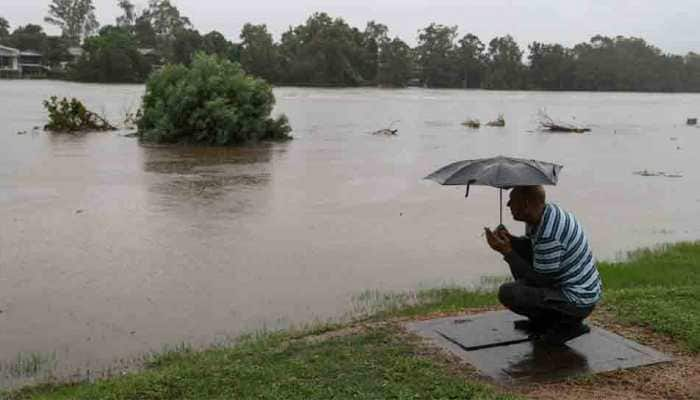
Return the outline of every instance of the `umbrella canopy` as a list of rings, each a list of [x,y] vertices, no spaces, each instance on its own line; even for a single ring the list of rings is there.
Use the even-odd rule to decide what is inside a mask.
[[[519,186],[548,185],[556,185],[562,165],[534,160],[498,156],[490,158],[458,161],[445,166],[430,174],[425,179],[433,180],[443,185],[466,185],[466,196],[468,196],[470,185],[481,185],[495,187],[501,189]],[[502,189],[499,193],[501,201],[501,224],[502,222]]]

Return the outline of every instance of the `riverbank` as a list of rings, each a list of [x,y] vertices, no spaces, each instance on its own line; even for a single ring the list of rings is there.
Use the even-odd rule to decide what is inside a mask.
[[[144,371],[93,383],[44,385],[6,394],[7,399],[128,399],[283,398],[287,399],[368,398],[462,398],[481,399],[554,398],[696,398],[700,391],[700,241],[635,252],[628,261],[620,263],[601,263],[600,268],[605,286],[605,299],[592,317],[593,323],[674,355],[675,361],[669,364],[591,376],[568,381],[506,391],[479,378],[468,366],[460,365],[428,348],[400,329],[398,321],[474,311],[498,307],[493,290],[472,291],[456,288],[429,290],[413,296],[390,295],[377,297],[376,312],[362,321],[341,325],[326,325],[301,332],[288,331],[244,338],[235,346],[198,352],[184,350],[160,355],[151,360]]]

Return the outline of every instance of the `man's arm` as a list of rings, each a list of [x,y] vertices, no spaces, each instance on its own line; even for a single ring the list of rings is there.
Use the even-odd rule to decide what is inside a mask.
[[[537,286],[546,286],[554,282],[545,275],[536,272],[531,262],[533,260],[527,260],[523,258],[524,246],[530,246],[529,238],[516,238],[509,234],[506,229],[493,232],[485,228],[486,239],[490,247],[503,255],[511,270],[513,277],[517,280],[523,280],[528,281]],[[516,246],[523,250],[517,251]],[[532,253],[525,255],[530,257]]]
[[[508,264],[515,280],[524,280],[536,286],[550,286],[553,282],[553,280],[545,275],[536,272],[531,264],[530,264],[518,254],[514,251],[504,255],[504,259]]]

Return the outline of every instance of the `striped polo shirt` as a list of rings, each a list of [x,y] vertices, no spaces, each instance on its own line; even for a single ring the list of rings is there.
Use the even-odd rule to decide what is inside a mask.
[[[553,204],[547,203],[539,226],[526,226],[527,235],[533,244],[533,269],[539,273],[553,279],[556,285],[573,304],[583,307],[591,306],[599,301],[601,297],[602,285],[589,244],[581,226],[574,216]]]

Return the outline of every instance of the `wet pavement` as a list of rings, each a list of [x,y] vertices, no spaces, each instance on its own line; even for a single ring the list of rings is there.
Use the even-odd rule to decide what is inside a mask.
[[[592,327],[591,332],[570,341],[563,346],[551,346],[529,338],[524,333],[513,328],[513,321],[523,318],[509,311],[498,311],[483,314],[435,319],[405,324],[408,330],[426,339],[430,344],[456,356],[472,365],[484,375],[503,385],[513,385],[544,382],[623,369],[638,367],[671,361],[670,357],[651,348],[632,341],[600,328]]]

